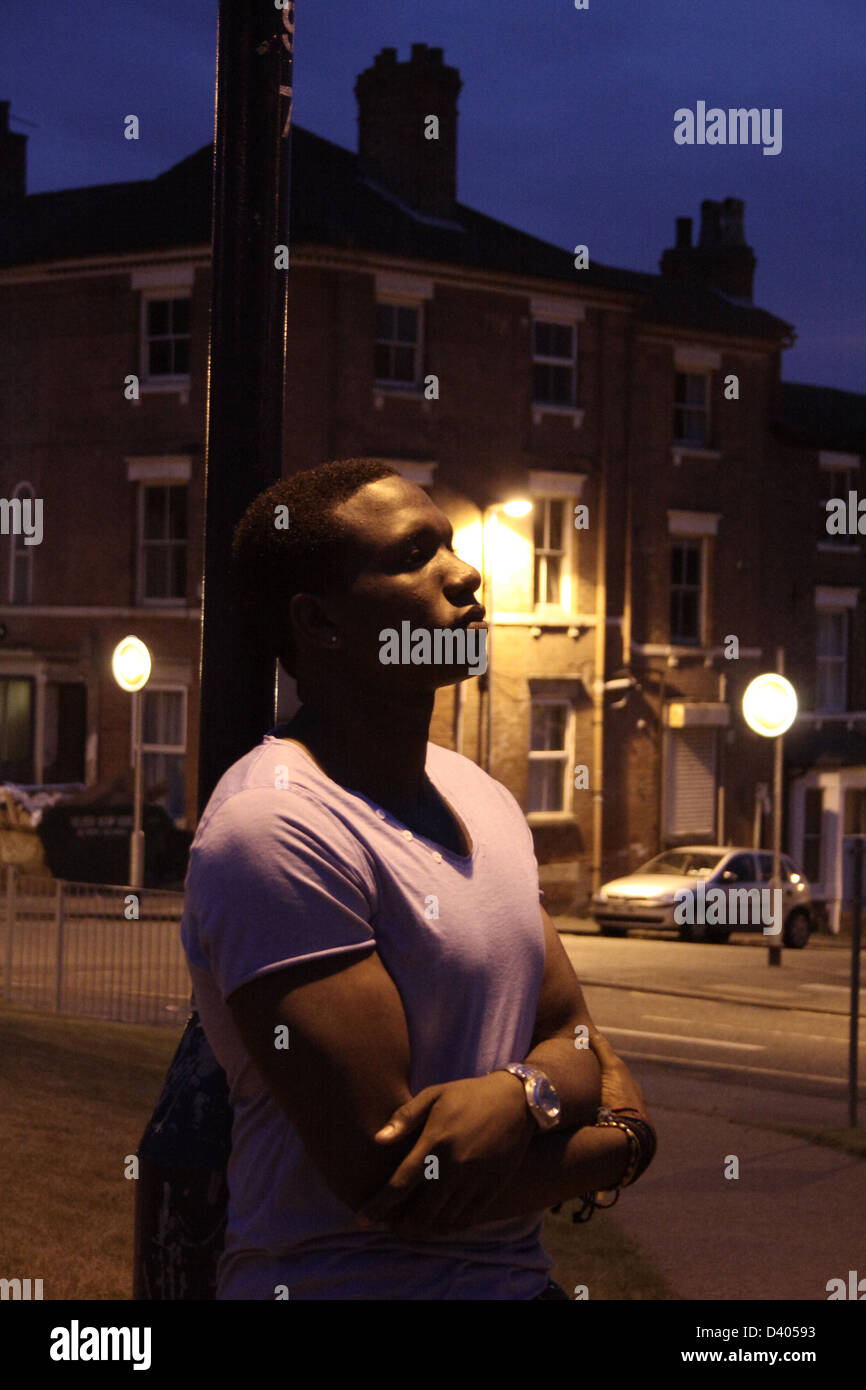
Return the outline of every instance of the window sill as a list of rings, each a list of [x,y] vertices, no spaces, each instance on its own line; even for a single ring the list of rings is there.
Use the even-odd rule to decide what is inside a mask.
[[[495,626],[521,626],[529,628],[550,629],[569,629],[569,635],[578,636],[583,630],[595,626],[596,619],[594,614],[583,614],[571,613],[560,610],[549,610],[545,613],[533,612],[495,612],[492,620]]]
[[[531,403],[533,425],[541,425],[542,417],[546,415],[559,416],[571,419],[574,430],[582,427],[585,414],[585,410],[580,408],[533,402]]]
[[[692,458],[709,462],[720,461],[723,456],[721,452],[702,445],[685,442],[675,442],[669,447],[674,466],[679,466],[683,458]]]
[[[376,382],[373,388],[373,401],[376,409],[381,410],[384,406],[385,399],[405,399],[424,403],[426,400],[423,387],[419,385],[405,386],[395,383],[382,383]]]
[[[139,387],[139,396],[176,393],[180,396],[180,403],[184,405],[188,404],[191,381],[189,377],[183,378],[166,378],[165,380],[155,379],[140,380]],[[132,402],[138,403],[137,399]]]

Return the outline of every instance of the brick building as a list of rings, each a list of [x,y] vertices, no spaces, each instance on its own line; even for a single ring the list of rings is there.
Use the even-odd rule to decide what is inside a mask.
[[[858,605],[863,559],[856,537],[828,538],[820,499],[856,478],[866,447],[866,398],[781,383],[781,355],[794,330],[751,301],[755,256],[745,241],[742,203],[705,201],[697,244],[684,217],[656,275],[620,270],[540,241],[456,200],[457,74],[438,49],[416,44],[407,63],[385,48],[358,80],[359,148],[356,155],[299,127],[293,131],[285,473],[349,454],[382,457],[430,491],[454,522],[458,552],[484,566],[495,625],[490,679],[441,692],[432,736],[489,766],[525,807],[554,905],[577,905],[588,896],[593,844],[594,751],[603,739],[603,877],[626,871],[667,843],[751,840],[757,784],[770,782],[771,749],[746,729],[738,708],[743,688],[782,649],[805,713],[789,738],[790,848],[830,898],[837,897],[842,853],[834,815],[851,835],[866,830],[864,628]],[[149,643],[155,668],[144,698],[145,781],[181,824],[195,824],[206,368],[210,286],[210,145],[155,179],[26,196],[25,137],[8,130],[8,103],[0,103],[0,485],[9,527],[27,499],[43,501],[42,543],[9,533],[0,549],[0,773],[9,780],[106,782],[129,775],[130,705],[109,674],[111,649],[130,630]],[[518,496],[534,503],[524,518],[507,515],[501,505]],[[282,684],[282,713],[293,708],[291,681]]]

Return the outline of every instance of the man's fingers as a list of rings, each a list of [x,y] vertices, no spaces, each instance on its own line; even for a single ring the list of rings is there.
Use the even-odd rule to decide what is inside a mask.
[[[433,1086],[424,1089],[393,1112],[388,1122],[374,1136],[377,1142],[387,1143],[411,1133],[426,1117],[441,1090],[440,1086]]]
[[[359,1213],[361,1217],[375,1223],[383,1220],[404,1201],[422,1179],[426,1155],[430,1141],[424,1139],[422,1134],[422,1139],[417,1143],[394,1172],[388,1182],[366,1203]]]

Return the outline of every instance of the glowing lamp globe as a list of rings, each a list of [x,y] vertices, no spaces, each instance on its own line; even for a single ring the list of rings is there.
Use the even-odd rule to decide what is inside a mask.
[[[743,694],[742,708],[745,721],[753,731],[764,737],[777,737],[785,733],[791,726],[796,718],[798,707],[797,695],[791,683],[783,676],[777,673],[766,673],[754,678]]]
[[[151,657],[147,646],[135,636],[128,636],[118,643],[112,655],[112,673],[117,684],[126,692],[133,693],[140,691],[146,684],[151,674]]]

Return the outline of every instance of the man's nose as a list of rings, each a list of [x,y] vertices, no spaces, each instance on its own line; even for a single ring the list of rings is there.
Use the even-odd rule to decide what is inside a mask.
[[[473,594],[481,586],[482,576],[474,566],[462,560],[455,556],[446,584],[446,592],[449,598],[467,593]]]

